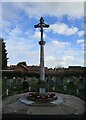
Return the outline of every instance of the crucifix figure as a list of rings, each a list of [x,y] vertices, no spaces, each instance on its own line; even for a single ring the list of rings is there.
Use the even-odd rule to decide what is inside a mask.
[[[44,46],[46,42],[44,41],[43,36],[43,28],[48,28],[49,26],[49,25],[44,23],[44,20],[42,16],[40,19],[40,23],[34,26],[36,28],[40,28],[41,36],[41,40],[39,41],[40,49],[40,78],[39,85],[38,89],[40,90],[38,90],[40,94],[45,94],[46,90],[46,89],[45,85],[46,87],[45,74],[44,61]]]

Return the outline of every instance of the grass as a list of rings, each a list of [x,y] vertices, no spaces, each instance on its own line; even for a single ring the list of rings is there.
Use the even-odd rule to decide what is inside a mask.
[[[76,86],[72,84],[68,84],[65,82],[61,84],[56,83],[58,84],[53,84],[53,85],[55,88],[55,92],[62,93],[66,94],[73,95],[77,96],[76,91]],[[17,84],[16,86],[16,83],[14,83],[10,86],[5,84],[5,82],[2,82],[2,95],[8,88],[9,90],[9,96],[20,93],[23,93],[23,90],[22,85]],[[82,90],[80,90],[79,93],[78,97],[84,100],[85,102],[86,100],[86,89]],[[33,79],[34,80],[29,81],[30,86],[31,84],[32,91],[35,91],[36,90],[36,86],[38,81]],[[67,91],[63,90],[63,86],[67,85],[65,86],[67,86],[67,90],[65,90]],[[49,91],[52,91],[52,86],[49,86]],[[4,99],[6,97],[6,93],[3,97]]]
[[[22,88],[22,86],[14,84],[15,83],[11,84],[11,87],[10,85],[6,85],[5,82],[2,82],[2,96],[3,94],[5,95],[1,98],[5,98],[6,96],[6,94],[4,94],[8,88],[9,92],[9,96],[16,94],[21,92]]]
[[[69,84],[61,84],[59,85],[55,85],[54,87],[56,88],[56,92],[59,93],[67,94],[72,95],[74,95],[80,98],[86,102],[86,89],[84,88],[83,90],[79,90],[79,94],[77,96],[76,89],[77,89],[75,85]],[[64,86],[66,85],[67,86],[67,90],[64,90],[63,87]]]
[[[4,80],[3,79],[2,86],[2,96],[6,91],[8,88],[9,92],[9,96],[14,95],[19,93],[23,93],[24,92],[22,84],[21,85],[17,84],[15,83],[17,82],[13,82],[10,86],[9,83],[7,86],[6,84]],[[33,79],[34,80],[29,81],[30,86],[31,84],[32,91],[35,91],[36,87],[38,81]],[[5,98],[6,97],[6,93],[5,95],[1,98]],[[28,89],[27,91],[29,91]],[[25,91],[26,91],[26,90],[25,89]]]

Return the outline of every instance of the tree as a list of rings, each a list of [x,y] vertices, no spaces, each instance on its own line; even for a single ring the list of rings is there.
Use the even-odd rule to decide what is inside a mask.
[[[8,63],[7,59],[8,61],[7,55],[6,44],[5,46],[6,43],[2,40],[4,39],[0,38],[1,44],[2,49],[1,47],[2,51],[2,68],[3,70],[7,68],[7,61]]]

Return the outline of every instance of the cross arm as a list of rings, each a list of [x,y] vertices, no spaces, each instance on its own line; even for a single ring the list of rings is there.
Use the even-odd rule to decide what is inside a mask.
[[[35,28],[39,28],[43,27],[48,28],[50,26],[47,24],[42,24],[38,23],[40,24],[34,25]]]
[[[43,28],[44,27],[48,28],[50,26],[47,24],[43,24]]]
[[[33,26],[36,28],[40,28],[41,26],[40,22],[39,24]]]

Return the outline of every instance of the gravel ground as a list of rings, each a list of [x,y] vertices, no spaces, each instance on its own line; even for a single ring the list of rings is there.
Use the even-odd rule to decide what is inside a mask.
[[[84,114],[84,106],[85,102],[77,97],[75,96],[63,94],[57,93],[57,96],[60,96],[65,98],[65,102],[62,103],[55,106],[56,105],[52,106],[36,106],[32,105],[34,106],[29,106],[24,104],[20,102],[19,103],[19,98],[27,94],[28,93],[23,93],[25,94],[19,94],[5,98],[4,100],[3,98],[2,105],[2,113],[10,113],[25,114],[33,114],[37,115],[35,114],[40,115],[40,114],[43,115],[66,115],[77,114],[81,115]]]

